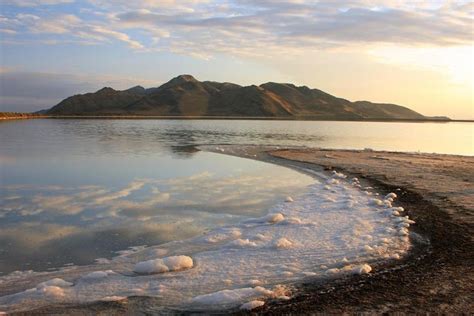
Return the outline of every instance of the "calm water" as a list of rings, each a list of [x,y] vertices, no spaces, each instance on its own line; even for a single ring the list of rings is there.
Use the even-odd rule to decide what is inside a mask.
[[[473,155],[474,124],[464,123],[437,124],[433,123],[377,123],[327,122],[172,120],[29,120],[0,123],[0,275],[16,270],[48,270],[71,264],[88,264],[99,258],[109,258],[132,246],[152,245],[199,235],[214,227],[237,222],[248,216],[264,214],[269,207],[286,196],[301,193],[312,180],[308,177],[286,168],[249,160],[196,151],[191,145],[210,144],[267,144],[338,148],[364,148]]]

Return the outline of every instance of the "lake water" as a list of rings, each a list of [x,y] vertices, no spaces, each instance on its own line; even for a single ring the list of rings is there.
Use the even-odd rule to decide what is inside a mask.
[[[131,246],[156,244],[175,239],[193,236],[217,225],[240,220],[242,216],[261,214],[277,199],[292,194],[308,184],[307,177],[285,168],[249,160],[196,151],[191,145],[214,144],[268,144],[335,148],[376,149],[400,151],[415,151],[473,155],[474,123],[394,123],[259,121],[185,120],[25,120],[0,123],[0,199],[0,275],[14,270],[54,268],[62,264],[86,264],[101,256],[110,257],[116,252]],[[160,218],[153,209],[160,204]],[[272,186],[263,186],[270,177]],[[170,232],[169,223],[175,226]]]
[[[38,120],[0,122],[0,276],[19,270],[51,271],[70,266],[92,265],[149,247],[186,239],[194,240],[185,247],[181,245],[171,248],[193,253],[206,248],[196,238],[236,224],[240,234],[253,228],[255,235],[281,236],[282,231],[269,233],[261,227],[238,226],[247,221],[251,223],[276,207],[282,209],[287,195],[301,202],[292,210],[286,208],[284,216],[306,209],[309,213],[291,222],[323,225],[324,221],[313,218],[311,204],[330,201],[326,211],[334,212],[326,224],[329,228],[350,215],[339,213],[345,206],[360,203],[361,213],[353,220],[374,233],[369,237],[375,239],[399,238],[376,227],[387,218],[375,218],[367,212],[370,202],[358,191],[348,195],[349,186],[333,187],[331,195],[324,193],[325,183],[290,169],[266,163],[195,150],[194,145],[243,144],[265,144],[336,148],[373,149],[431,152],[468,155],[474,155],[473,141],[474,123],[391,123],[204,120]],[[283,256],[292,260],[307,256],[314,262],[320,260],[325,263],[352,257],[358,263],[368,262],[376,257],[359,256],[355,250],[368,246],[364,240],[339,243],[345,231],[358,233],[358,229],[346,226],[335,238],[323,226],[319,229],[328,233],[327,241],[305,245],[306,249],[330,247],[324,254],[296,251],[293,256]],[[395,241],[382,255],[403,254],[407,241]],[[282,281],[266,269],[259,272],[257,257],[253,271],[270,282]],[[300,235],[300,230],[282,230],[295,241],[302,236],[309,242],[311,237]],[[205,259],[218,266],[217,258],[222,258],[222,250],[212,249],[219,254]],[[246,238],[236,242],[257,247],[258,243]],[[190,288],[183,300],[201,293]],[[199,290],[204,274],[195,279]],[[235,275],[246,269],[235,265]],[[245,284],[241,278],[232,282]],[[291,274],[287,265],[283,273]],[[93,293],[90,285],[84,291]],[[315,269],[307,273],[321,273]],[[221,288],[216,285],[208,291]],[[301,269],[311,268],[302,264]],[[119,288],[114,282],[112,288]]]

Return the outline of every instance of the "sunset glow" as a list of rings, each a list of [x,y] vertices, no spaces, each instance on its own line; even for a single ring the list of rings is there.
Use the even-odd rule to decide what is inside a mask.
[[[0,21],[2,88],[0,110],[31,111],[50,107],[69,95],[97,90],[104,86],[124,89],[137,83],[147,87],[154,87],[181,73],[190,73],[200,80],[228,81],[246,85],[270,81],[294,83],[320,89],[351,100],[366,100],[401,104],[427,115],[444,115],[460,119],[473,119],[473,4],[469,1],[369,1],[365,0],[341,1],[269,1],[213,0],[153,1],[148,0],[111,2],[99,0],[8,0],[2,2]]]

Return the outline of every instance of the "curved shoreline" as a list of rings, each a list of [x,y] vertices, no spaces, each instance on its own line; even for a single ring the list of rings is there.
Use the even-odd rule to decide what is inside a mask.
[[[397,204],[405,207],[407,214],[418,223],[410,229],[430,239],[430,247],[416,247],[405,259],[376,266],[373,274],[366,276],[356,276],[323,283],[307,282],[298,286],[291,300],[283,302],[270,302],[253,312],[272,314],[356,313],[376,313],[391,312],[414,313],[468,313],[473,310],[474,279],[473,275],[472,210],[469,206],[458,206],[459,202],[447,200],[444,205],[437,192],[420,193],[417,186],[399,185],[400,179],[393,179],[390,173],[371,167],[370,161],[381,162],[386,160],[371,157],[383,154],[384,158],[389,159],[393,156],[409,154],[399,153],[306,149],[279,150],[274,147],[250,147],[220,146],[228,154],[280,164],[289,167],[296,166],[319,171],[334,169],[359,177],[367,184],[373,186],[380,194],[402,189]],[[153,312],[152,300],[136,297],[125,303],[96,303],[79,306],[65,306],[35,310],[30,313],[84,314],[113,312],[117,314],[141,313],[137,307],[149,307],[149,312]],[[455,157],[468,160],[468,173],[460,174],[467,178],[468,190],[472,189],[472,167],[474,158],[469,157],[441,155],[415,154],[420,158],[443,162],[443,157]],[[360,154],[370,157],[363,159],[367,164],[366,169],[361,168],[347,157]],[[402,172],[398,177],[403,178]],[[468,198],[472,199],[472,193]]]
[[[474,265],[473,222],[473,195],[474,159],[470,157],[429,154],[416,154],[381,152],[306,149],[272,151],[268,153],[274,159],[299,163],[311,168],[336,169],[363,179],[381,193],[385,193],[400,189],[402,193],[397,201],[416,222],[411,230],[429,239],[430,243],[429,248],[418,247],[409,256],[398,262],[393,262],[375,267],[375,273],[362,277],[358,276],[324,284],[306,283],[299,287],[299,295],[284,304],[274,303],[261,310],[265,313],[381,313],[392,312],[411,313],[471,313],[474,309],[474,273],[472,269]],[[443,194],[446,186],[451,187],[452,195],[460,194],[454,198]],[[427,180],[421,175],[415,173],[419,168],[421,172],[432,171]],[[454,181],[447,178],[446,173],[462,181]],[[409,166],[401,164],[407,159],[410,161]],[[391,162],[384,166],[384,161]],[[454,160],[450,163],[446,163],[450,159]],[[429,168],[424,161],[428,161]]]
[[[271,302],[253,311],[263,314],[314,314],[403,313],[468,314],[474,310],[474,196],[474,157],[467,156],[362,150],[338,150],[294,147],[282,149],[274,146],[221,146],[217,152],[279,164],[289,167],[319,171],[337,170],[358,178],[379,193],[400,192],[397,205],[405,208],[404,214],[415,220],[415,224],[409,230],[429,240],[429,246],[410,238],[415,245],[409,255],[397,261],[390,261],[376,265],[370,275],[348,277],[336,280],[307,282],[298,285],[291,300],[284,302]]]

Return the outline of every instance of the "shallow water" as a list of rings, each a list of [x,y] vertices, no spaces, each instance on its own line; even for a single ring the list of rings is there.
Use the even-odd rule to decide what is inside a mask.
[[[464,154],[473,155],[473,123],[393,123],[261,121],[185,120],[28,120],[24,121],[1,122],[0,128],[0,275],[19,269],[43,270],[69,264],[87,264],[100,257],[110,258],[115,252],[131,246],[150,245],[193,236],[213,227],[239,221],[242,217],[263,214],[275,201],[300,190],[310,182],[309,178],[288,169],[258,162],[196,151],[192,145],[211,144],[266,144],[340,148],[366,148]]]
[[[106,152],[129,157],[138,154],[155,153],[159,150],[167,152],[175,157],[188,157],[194,153],[181,146],[208,144],[250,144],[289,145],[330,148],[357,149],[371,148],[377,150],[404,151],[469,155],[474,155],[474,123],[451,123],[354,122],[298,121],[220,120],[63,120],[36,120],[1,122],[0,129],[0,140],[9,150],[1,150],[2,160],[15,158],[6,154],[14,154],[21,155],[31,153],[62,156],[67,149],[73,157]]]
[[[153,295],[175,304],[179,301],[194,302],[193,297],[226,289],[236,290],[263,284],[271,287],[285,280],[300,279],[306,275],[323,276],[330,270],[402,255],[409,247],[405,234],[400,235],[391,209],[370,204],[372,197],[348,183],[325,183],[320,174],[318,180],[290,169],[266,163],[196,150],[192,145],[211,144],[264,144],[343,148],[364,148],[472,154],[472,124],[447,124],[247,121],[118,120],[30,120],[0,123],[0,277],[0,285],[13,277],[31,286],[28,272],[4,276],[15,270],[51,271],[66,267],[89,266],[63,274],[77,285],[71,288],[46,293],[47,285],[18,297],[4,299],[5,306],[45,300],[50,293],[56,301],[93,301],[104,296]],[[166,255],[191,255],[199,265],[188,272],[173,274],[171,283],[158,277],[129,278],[136,260],[154,259]],[[106,268],[121,272],[96,283],[80,274]],[[270,211],[281,213],[286,220],[275,226],[260,218]],[[292,196],[296,203],[284,203],[286,196]],[[180,282],[181,278],[194,280],[188,285]],[[249,298],[263,293],[250,290]],[[155,286],[158,281],[172,292]],[[282,243],[284,251],[275,250]],[[269,256],[273,266],[266,266]],[[222,283],[225,274],[229,283]],[[132,285],[138,292],[130,293]],[[236,228],[240,234],[230,234]]]
[[[42,275],[43,282],[26,283],[27,290],[0,297],[0,307],[10,311],[18,311],[33,306],[61,303],[79,303],[110,300],[123,300],[130,296],[154,296],[157,312],[160,308],[197,309],[209,310],[214,309],[233,308],[251,300],[272,298],[285,300],[292,293],[286,284],[307,278],[331,278],[349,274],[369,273],[372,269],[368,263],[383,259],[398,260],[411,248],[407,230],[410,220],[394,215],[395,208],[390,205],[393,194],[386,197],[384,203],[373,194],[360,190],[358,181],[353,180],[347,181],[337,174],[327,180],[323,175],[319,175],[319,179],[309,186],[308,191],[292,200],[280,202],[273,206],[267,216],[244,219],[235,225],[217,228],[204,235],[181,241],[175,241],[155,247],[150,247],[81,269],[67,269],[58,274]],[[8,277],[25,283],[25,276],[18,273]]]
[[[178,147],[172,149],[171,144],[180,145],[171,139],[165,141],[151,135],[134,120],[128,125],[115,127],[116,121],[30,121],[0,124],[0,132],[2,136],[0,190],[0,275],[17,270],[29,270],[42,271],[68,265],[80,265],[92,263],[98,258],[110,258],[131,246],[152,245],[195,236],[215,227],[233,223],[249,216],[262,215],[277,201],[301,191],[312,181],[309,177],[279,166],[217,154],[191,151]]]

